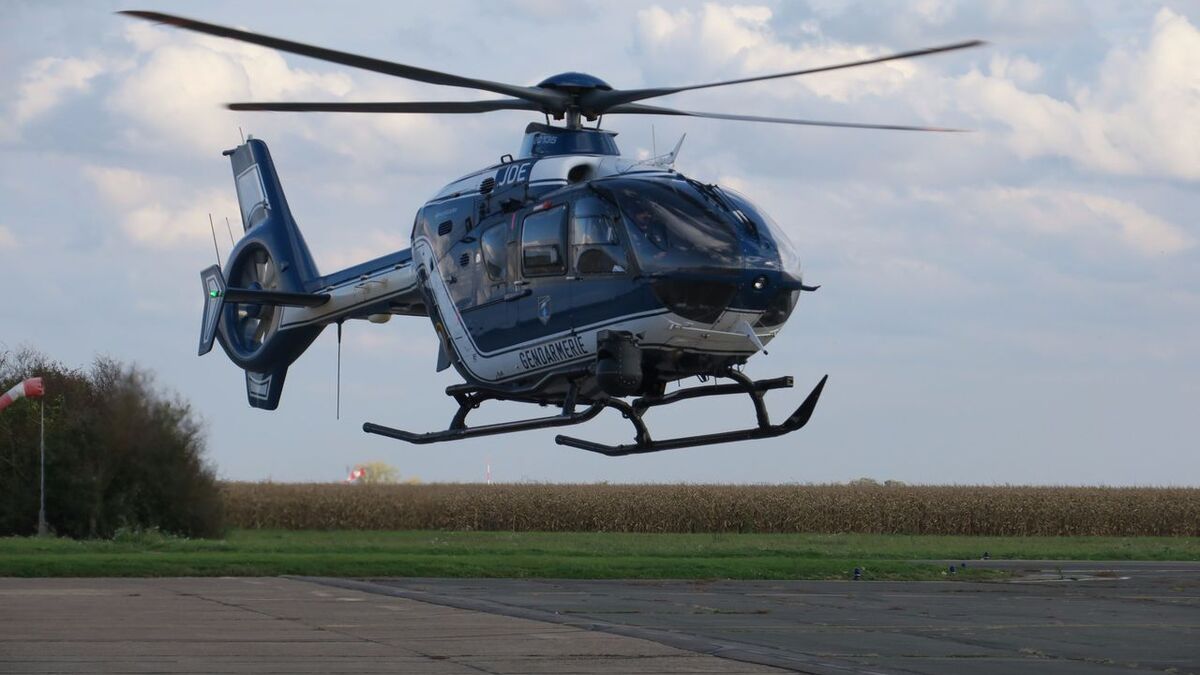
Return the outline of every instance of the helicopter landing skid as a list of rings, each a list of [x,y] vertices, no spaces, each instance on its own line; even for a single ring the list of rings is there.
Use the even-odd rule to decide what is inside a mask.
[[[465,421],[469,412],[489,400],[512,400],[531,402],[526,399],[519,399],[496,392],[478,389],[464,384],[447,388],[447,394],[455,398],[460,406],[447,430],[437,432],[415,433],[368,422],[363,424],[363,431],[417,444],[425,444],[537,429],[579,424],[590,420],[599,414],[606,406],[606,402],[597,401],[590,403],[586,409],[576,413],[574,395],[569,395],[562,405],[562,412],[557,415],[518,421],[467,427]]]
[[[710,384],[678,390],[667,394],[638,397],[630,403],[614,398],[593,401],[577,413],[574,391],[562,401],[560,414],[533,419],[468,427],[465,423],[468,413],[488,400],[515,400],[525,402],[537,402],[463,385],[447,388],[447,394],[455,398],[460,405],[448,429],[436,432],[416,433],[372,423],[364,423],[363,431],[416,444],[425,444],[522,431],[580,424],[591,420],[606,408],[614,408],[634,425],[635,443],[612,446],[563,435],[556,436],[556,443],[609,456],[621,456],[666,450],[780,436],[801,429],[812,415],[828,377],[823,377],[797,409],[782,423],[772,425],[763,398],[766,391],[793,387],[793,380],[790,376],[754,381],[737,371],[730,370],[718,375],[735,381],[730,384]],[[752,399],[758,423],[757,427],[654,441],[642,417],[648,409],[694,398],[745,393]]]
[[[828,375],[824,376],[797,409],[782,423],[772,424],[763,399],[765,392],[773,389],[793,387],[793,378],[789,376],[755,381],[737,371],[729,370],[719,376],[734,380],[733,384],[712,384],[688,388],[661,395],[640,397],[629,403],[613,399],[604,402],[606,406],[617,409],[633,424],[635,431],[635,443],[612,446],[563,435],[556,436],[556,443],[609,456],[619,456],[780,436],[800,429],[809,421],[825,385]],[[754,404],[758,427],[653,441],[642,417],[650,407],[662,406],[693,398],[737,394],[747,394]]]

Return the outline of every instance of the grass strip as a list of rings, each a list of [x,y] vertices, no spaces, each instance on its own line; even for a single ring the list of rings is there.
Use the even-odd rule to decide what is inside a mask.
[[[947,578],[943,567],[911,560],[976,560],[986,552],[994,559],[1128,560],[1200,560],[1200,539],[1159,537],[978,537],[886,535],[543,533],[529,532],[436,532],[235,530],[222,540],[194,540],[167,536],[156,532],[124,533],[112,540],[0,538],[0,576],[266,576],[284,574],[324,576],[423,576],[432,577],[758,579],[849,579],[855,567],[862,567],[867,580],[926,580]],[[969,567],[955,578],[982,579],[1002,576],[1001,572],[973,569]]]

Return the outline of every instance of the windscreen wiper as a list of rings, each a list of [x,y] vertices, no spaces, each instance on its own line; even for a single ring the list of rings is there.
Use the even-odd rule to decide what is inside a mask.
[[[689,177],[683,177],[687,182],[711,200],[719,205],[727,212],[731,214],[747,227],[755,238],[761,237],[757,225],[730,201],[728,197],[717,185],[704,183]]]

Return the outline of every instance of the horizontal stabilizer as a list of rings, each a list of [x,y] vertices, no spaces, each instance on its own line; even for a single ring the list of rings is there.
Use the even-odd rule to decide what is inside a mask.
[[[223,293],[224,301],[228,303],[239,303],[283,306],[316,307],[328,302],[331,296],[327,294],[314,294],[239,288],[226,288]]]
[[[316,307],[327,303],[331,296],[327,294],[316,294],[227,287],[223,274],[219,266],[213,265],[201,272],[202,286],[205,292],[205,300],[198,354],[203,355],[211,351],[220,321],[222,304],[227,303],[236,303],[281,306]]]

